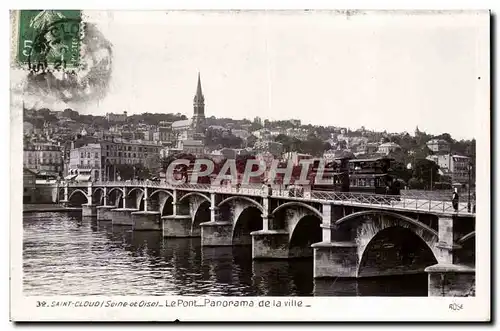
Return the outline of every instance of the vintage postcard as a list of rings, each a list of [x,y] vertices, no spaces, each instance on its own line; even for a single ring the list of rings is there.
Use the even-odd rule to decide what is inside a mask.
[[[490,321],[490,222],[490,11],[235,10],[217,11],[171,10],[45,10],[14,10],[10,11],[11,213],[10,317],[14,321]]]

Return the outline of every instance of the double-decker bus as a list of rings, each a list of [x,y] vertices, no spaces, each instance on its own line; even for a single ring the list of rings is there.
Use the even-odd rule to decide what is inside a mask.
[[[338,158],[326,163],[318,160],[313,163],[311,176],[312,178],[311,190],[322,191],[353,192],[382,194],[387,195],[400,195],[400,183],[391,173],[391,163],[393,159],[385,157],[372,158],[368,159],[353,159],[345,157],[343,158]]]
[[[351,192],[361,192],[390,195],[400,195],[400,183],[391,173],[391,164],[394,160],[392,158],[382,157],[377,158],[365,159],[353,159],[349,160],[349,184]]]
[[[317,160],[312,163],[312,184],[311,186],[312,190],[323,191],[328,191],[349,192],[349,171],[348,164],[349,158],[345,157],[341,158],[337,158],[329,162]]]

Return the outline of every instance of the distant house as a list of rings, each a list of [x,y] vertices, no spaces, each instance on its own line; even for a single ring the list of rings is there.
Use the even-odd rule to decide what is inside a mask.
[[[391,142],[381,144],[378,148],[378,153],[381,154],[387,155],[393,152],[397,152],[397,151],[401,150],[400,144],[399,146],[398,144]]]
[[[312,159],[312,155],[303,153],[293,152],[286,152],[288,153],[284,153],[283,158],[285,160],[289,160],[294,164],[292,165],[297,165],[299,164],[301,160],[308,159]]]
[[[450,145],[446,140],[442,139],[432,139],[427,142],[427,146],[432,152],[440,154],[446,154],[450,153]]]

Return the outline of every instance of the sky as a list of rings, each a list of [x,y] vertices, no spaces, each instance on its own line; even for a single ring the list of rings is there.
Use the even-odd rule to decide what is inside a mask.
[[[479,128],[474,113],[487,111],[484,98],[488,98],[489,78],[488,18],[472,13],[391,13],[363,12],[352,15],[332,12],[233,12],[85,11],[86,21],[95,23],[104,36],[111,42],[113,50],[112,74],[107,94],[98,102],[89,102],[77,109],[80,113],[103,115],[108,112],[133,114],[147,112],[181,113],[191,117],[198,71],[201,75],[207,116],[253,119],[257,116],[272,120],[299,119],[304,123],[350,127],[413,133],[416,127],[433,134],[447,132],[458,138],[473,138]]]

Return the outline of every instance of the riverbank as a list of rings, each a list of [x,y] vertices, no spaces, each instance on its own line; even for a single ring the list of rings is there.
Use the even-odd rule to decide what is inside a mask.
[[[45,212],[55,212],[76,211],[80,211],[81,209],[82,208],[74,207],[65,207],[59,204],[23,204],[23,213]]]

